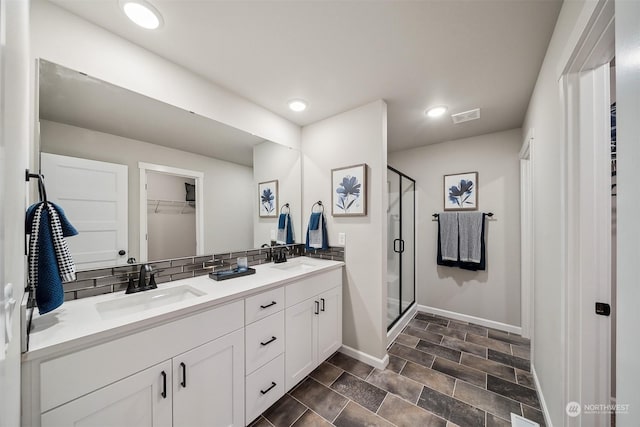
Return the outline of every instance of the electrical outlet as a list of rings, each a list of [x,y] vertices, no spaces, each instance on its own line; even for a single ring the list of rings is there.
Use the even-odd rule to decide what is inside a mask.
[[[346,233],[342,232],[340,233],[338,233],[338,244],[342,246],[346,246]]]

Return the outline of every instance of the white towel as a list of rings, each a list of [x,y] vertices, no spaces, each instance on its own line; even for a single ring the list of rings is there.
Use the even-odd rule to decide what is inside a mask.
[[[458,214],[459,234],[459,245],[460,261],[467,262],[480,263],[481,259],[481,242],[483,219],[483,212],[461,212]]]
[[[454,261],[458,261],[458,212],[446,212],[444,213],[439,213],[438,217],[440,234],[441,254],[443,260]]]
[[[285,221],[284,228],[278,228],[277,230],[277,234],[276,243],[279,244],[286,244],[288,243],[286,238],[287,234],[287,229],[289,225],[289,215],[285,215]]]

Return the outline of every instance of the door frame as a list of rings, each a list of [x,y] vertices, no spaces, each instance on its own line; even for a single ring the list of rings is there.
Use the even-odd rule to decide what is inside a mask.
[[[611,303],[611,245],[610,148],[609,64],[615,53],[614,30],[614,5],[612,0],[604,0],[587,6],[581,16],[581,22],[570,36],[575,42],[575,49],[565,52],[563,66],[558,71],[558,83],[563,112],[563,143],[559,153],[562,172],[560,188],[562,247],[562,303],[563,311],[561,328],[563,340],[564,405],[574,401],[581,405],[611,403],[611,342],[610,317],[596,316],[594,308],[595,301]],[[610,416],[604,413],[577,417],[564,416],[564,424],[568,426],[610,426]]]
[[[533,177],[533,153],[534,129],[530,127],[524,140],[519,154],[520,162],[520,186],[521,194],[520,198],[521,236],[521,331],[522,337],[533,339],[534,288],[534,267],[535,263],[534,254],[534,237],[533,226],[534,222]]]
[[[139,242],[140,250],[139,254],[140,258],[139,262],[143,263],[148,262],[148,255],[147,234],[148,230],[147,207],[147,172],[156,172],[169,174],[194,179],[196,187],[196,202],[195,206],[196,226],[196,255],[204,255],[204,202],[203,197],[204,193],[203,189],[204,173],[202,172],[143,162],[138,163],[139,169],[140,197],[139,202],[140,224],[140,238]]]

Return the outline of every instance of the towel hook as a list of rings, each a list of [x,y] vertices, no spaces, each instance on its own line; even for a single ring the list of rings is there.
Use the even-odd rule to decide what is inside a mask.
[[[286,207],[287,211],[286,213],[290,213],[290,204],[288,203],[286,203],[281,207],[280,211],[281,215]]]
[[[322,201],[317,201],[317,202],[313,204],[312,209],[311,208],[312,214],[314,211],[314,207],[315,209],[316,205],[323,210],[320,212],[324,213],[324,207]]]
[[[25,181],[28,181],[27,182],[32,178],[36,178],[38,181],[38,189],[40,200],[44,202],[47,202],[47,198],[46,191],[44,184],[44,177],[42,174],[38,174],[30,173],[29,169],[26,169],[25,176]]]

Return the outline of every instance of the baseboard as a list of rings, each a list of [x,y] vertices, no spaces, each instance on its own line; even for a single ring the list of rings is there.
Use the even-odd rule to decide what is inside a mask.
[[[341,345],[343,346],[338,350],[344,354],[362,362],[381,370],[385,369],[389,362],[389,357],[387,353],[382,359],[376,358],[368,354],[345,345]]]
[[[521,327],[477,317],[450,311],[422,305],[418,305],[417,311],[429,313],[446,317],[479,325],[496,329],[503,331],[521,335],[522,331]]]
[[[387,332],[387,347],[393,342],[408,323],[413,317],[417,310],[417,305],[413,304],[409,309],[392,328],[392,329]]]
[[[531,371],[538,394],[539,399],[546,426],[549,427],[553,427],[548,410],[537,374],[532,360],[531,365]]]

